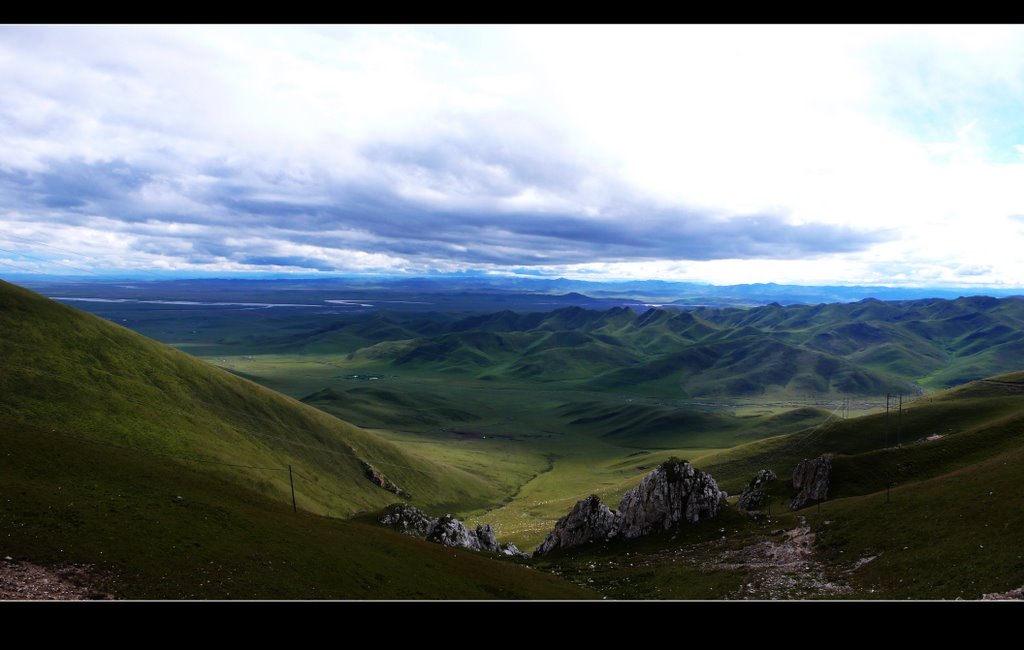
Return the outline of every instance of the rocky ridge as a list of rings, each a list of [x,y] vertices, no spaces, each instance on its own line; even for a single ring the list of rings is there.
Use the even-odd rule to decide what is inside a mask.
[[[668,529],[681,520],[694,523],[717,515],[724,499],[724,494],[710,475],[695,468],[687,461],[673,458],[663,463],[642,479],[639,485],[623,495],[617,510],[613,511],[594,494],[576,503],[572,510],[558,521],[547,537],[534,551],[534,555],[541,555],[559,548],[567,548],[589,542],[617,537],[634,538],[662,529]]]
[[[513,544],[501,545],[497,540],[491,524],[479,525],[471,532],[464,523],[448,514],[440,517],[432,518],[418,508],[405,504],[394,504],[378,521],[382,524],[394,527],[399,532],[445,546],[463,548],[477,551],[484,550],[509,556],[528,557]]]

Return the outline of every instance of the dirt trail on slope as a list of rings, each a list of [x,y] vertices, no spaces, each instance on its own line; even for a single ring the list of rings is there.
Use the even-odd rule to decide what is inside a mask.
[[[743,599],[833,598],[847,596],[852,592],[851,587],[826,576],[826,566],[815,557],[814,548],[815,535],[807,525],[788,530],[779,531],[767,538],[737,549],[726,549],[715,553],[713,559],[702,564],[702,568],[710,570],[728,569],[749,571],[750,578],[733,597]]]

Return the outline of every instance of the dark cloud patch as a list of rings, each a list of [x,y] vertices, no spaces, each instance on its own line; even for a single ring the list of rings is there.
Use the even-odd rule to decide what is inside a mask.
[[[336,265],[321,259],[281,254],[274,239],[320,247],[330,250],[358,250],[427,265],[445,262],[522,266],[635,261],[752,258],[793,259],[857,251],[890,237],[892,233],[813,223],[795,226],[778,214],[730,216],[656,204],[610,180],[602,184],[600,172],[556,154],[544,156],[543,130],[520,122],[506,132],[454,131],[431,143],[381,144],[367,148],[368,172],[339,180],[326,173],[295,174],[255,171],[242,160],[221,159],[199,166],[167,164],[159,169],[117,160],[87,163],[82,161],[52,162],[45,171],[0,170],[0,193],[11,209],[45,211],[56,222],[80,223],[84,214],[104,216],[122,222],[121,231],[138,236],[137,251],[202,263],[227,260],[252,266],[282,265],[321,270],[346,269],[348,261],[340,256]],[[607,196],[597,201],[580,188],[604,186]],[[170,223],[200,226],[178,231]],[[525,202],[508,199],[526,195],[534,197]],[[522,204],[533,206],[514,210],[508,206]],[[203,183],[190,180],[205,174]]]
[[[27,172],[23,170],[0,174],[0,190],[9,197],[18,199],[20,204],[29,206],[36,204],[52,208],[74,209],[97,203],[121,203],[127,195],[135,192],[152,179],[152,173],[121,160],[115,160],[91,163],[72,161],[49,161],[46,172]]]
[[[328,263],[322,260],[299,256],[243,255],[237,257],[234,261],[243,264],[255,266],[281,266],[301,268],[322,271],[331,271],[338,270],[339,266]]]
[[[319,210],[305,209],[305,219],[326,229],[345,228],[372,236],[359,245],[365,250],[411,257],[444,258],[472,263],[513,264],[564,264],[597,261],[642,261],[660,259],[708,260],[730,258],[761,258],[792,259],[859,250],[892,236],[892,232],[864,231],[822,224],[790,225],[779,215],[762,215],[724,220],[697,212],[659,209],[637,204],[629,218],[590,218],[572,214],[477,212],[431,212],[412,204],[402,205],[390,199],[377,206],[365,205],[361,211],[325,206]],[[294,239],[311,245],[350,247],[352,240],[312,232]],[[295,228],[294,218],[283,219]]]
[[[219,201],[220,204],[237,214],[261,217],[269,217],[283,219],[305,215],[314,216],[318,214],[331,213],[336,211],[329,206],[311,206],[280,200],[265,200],[229,197],[225,197]]]

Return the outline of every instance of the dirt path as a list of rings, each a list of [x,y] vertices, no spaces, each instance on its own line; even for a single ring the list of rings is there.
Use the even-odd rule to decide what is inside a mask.
[[[8,555],[0,559],[0,600],[64,600],[111,599],[111,595],[99,592],[87,585],[95,582],[95,576],[90,565],[69,565],[51,568],[32,563],[15,560]]]

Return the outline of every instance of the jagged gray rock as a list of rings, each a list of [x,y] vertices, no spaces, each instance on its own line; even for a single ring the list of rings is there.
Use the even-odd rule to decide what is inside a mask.
[[[501,547],[497,540],[491,524],[482,525],[478,524],[475,530],[475,534],[477,538],[480,548],[497,553],[501,552]]]
[[[432,518],[416,507],[406,504],[393,504],[389,509],[378,521],[408,535],[424,538],[429,541],[447,546],[466,548],[474,550],[485,550],[510,556],[529,557],[512,544],[503,547],[497,540],[492,524],[480,524],[471,532],[463,522],[449,515]]]
[[[567,548],[591,541],[613,537],[618,532],[618,514],[611,510],[594,494],[578,502],[568,514],[560,518],[544,541],[535,549],[534,556],[547,553],[558,548]]]
[[[425,537],[436,524],[438,519],[429,517],[421,510],[413,506],[405,504],[395,504],[379,519],[380,523],[391,526],[404,534],[420,537]]]
[[[466,548],[473,550],[481,550],[480,541],[476,534],[472,532],[458,519],[446,514],[438,518],[427,534],[426,540],[446,546]]]
[[[560,519],[544,541],[534,550],[534,555],[542,555],[558,548],[567,548],[596,540],[609,539],[620,535],[627,538],[633,538],[650,533],[658,529],[667,529],[682,520],[692,523],[718,515],[725,494],[710,475],[694,468],[688,461],[673,458],[658,467],[642,479],[638,486],[624,495],[617,511],[611,511],[595,494],[577,503],[569,513]]]
[[[510,543],[501,548],[501,553],[504,555],[523,558],[529,558],[530,555],[526,553],[519,550],[515,544]]]
[[[681,520],[691,523],[717,515],[723,498],[721,490],[710,475],[695,468],[687,461],[673,458],[662,464],[642,479],[638,486],[624,495],[617,511],[619,519],[618,534],[630,539],[651,533],[658,529],[668,529]]]
[[[778,479],[777,475],[770,469],[760,469],[755,476],[746,486],[740,496],[737,502],[737,508],[746,511],[753,511],[760,510],[767,505],[769,496],[765,486],[768,482]]]
[[[796,510],[801,508],[811,501],[820,501],[826,499],[830,479],[832,454],[825,454],[820,457],[812,459],[803,459],[796,467],[793,474],[793,487],[798,491],[791,504],[791,510]]]

